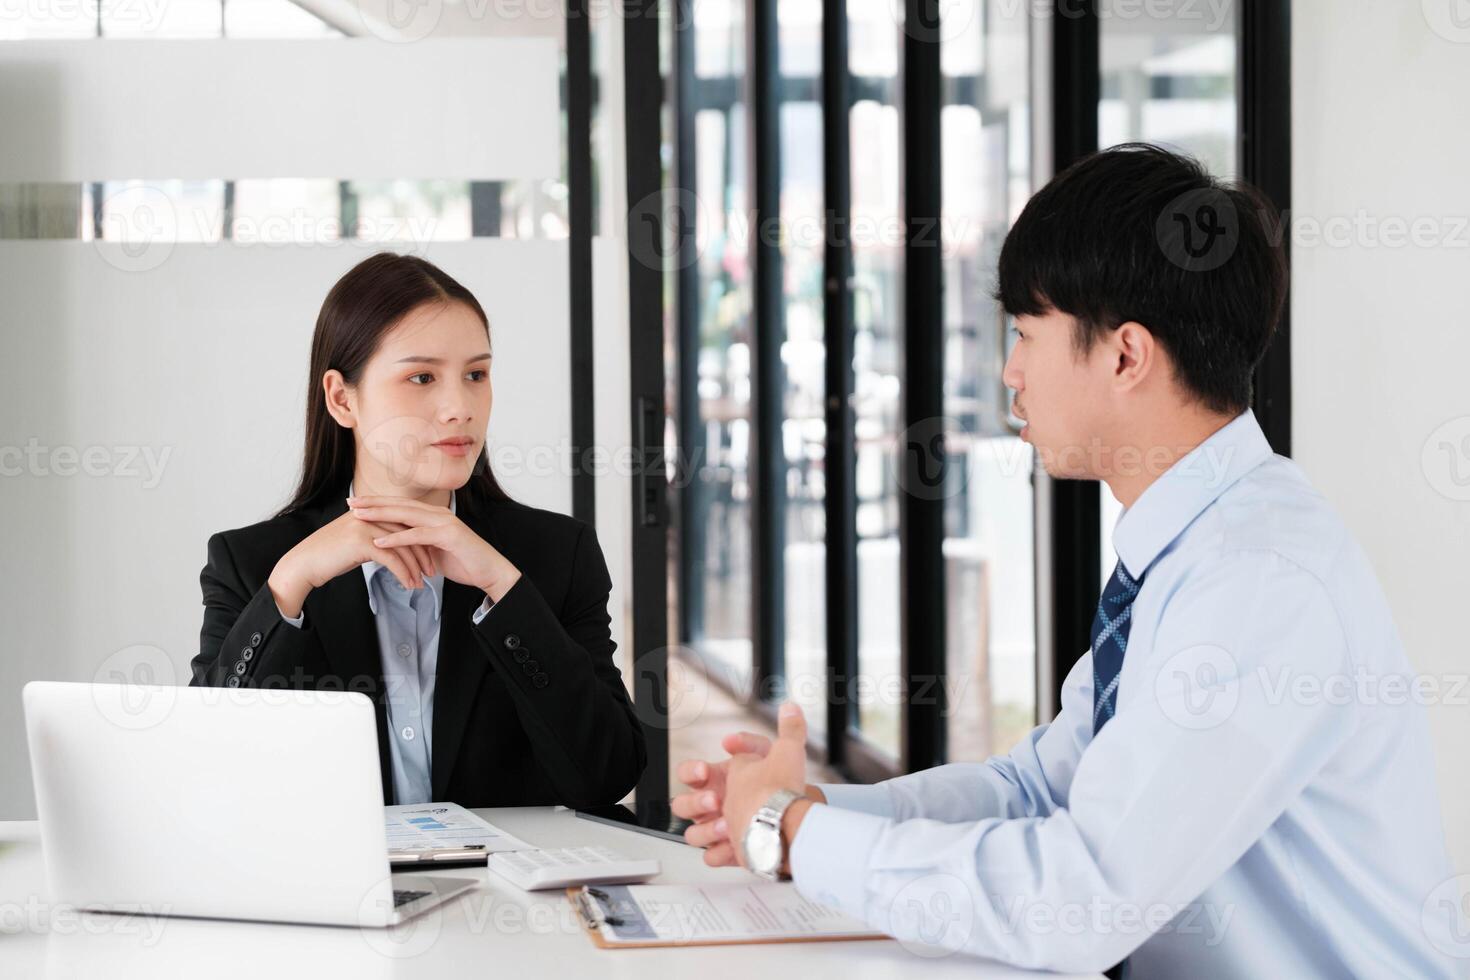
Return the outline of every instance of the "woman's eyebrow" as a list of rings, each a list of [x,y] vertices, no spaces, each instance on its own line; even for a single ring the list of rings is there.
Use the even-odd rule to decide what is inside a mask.
[[[445,359],[429,356],[415,355],[398,359],[397,363],[404,363],[408,362],[417,363],[425,363],[435,365],[443,364]],[[492,355],[489,351],[467,359],[464,364],[470,364],[481,360],[490,359]]]

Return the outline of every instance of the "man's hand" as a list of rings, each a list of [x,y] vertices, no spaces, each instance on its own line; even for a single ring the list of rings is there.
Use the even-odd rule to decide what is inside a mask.
[[[724,823],[734,857],[744,866],[743,838],[756,812],[778,791],[785,789],[802,796],[806,789],[806,723],[801,709],[793,701],[781,705],[778,721],[778,737],[764,756],[749,753],[736,755],[730,761],[725,777]],[[802,807],[794,821],[783,820],[783,837],[788,841],[793,838],[800,818],[810,804],[798,800],[791,808]]]
[[[704,861],[711,866],[735,865],[736,858],[730,842],[723,814],[727,775],[731,759],[720,762],[711,762],[703,760],[684,760],[677,768],[676,777],[690,788],[690,792],[678,794],[671,800],[671,810],[677,816],[695,821],[684,833],[686,841],[692,845],[705,848]],[[745,755],[764,757],[771,748],[771,740],[752,732],[739,732],[724,736],[721,747],[732,756]]]

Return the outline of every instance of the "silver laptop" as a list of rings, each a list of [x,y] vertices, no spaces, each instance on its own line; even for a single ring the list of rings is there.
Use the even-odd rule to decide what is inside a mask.
[[[32,682],[24,686],[23,699],[42,843],[52,900],[84,908],[171,915],[378,927],[394,925],[475,886],[473,880],[390,874],[374,708],[360,693]]]

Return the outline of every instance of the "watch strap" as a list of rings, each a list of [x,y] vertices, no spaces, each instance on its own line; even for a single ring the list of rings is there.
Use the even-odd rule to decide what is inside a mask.
[[[758,823],[763,824],[775,834],[777,841],[781,842],[782,858],[773,871],[762,871],[751,868],[755,873],[771,880],[779,879],[779,868],[785,861],[785,843],[781,839],[781,824],[786,810],[803,795],[783,788],[774,793],[756,813],[752,821],[752,827]],[[751,865],[747,849],[747,866]]]

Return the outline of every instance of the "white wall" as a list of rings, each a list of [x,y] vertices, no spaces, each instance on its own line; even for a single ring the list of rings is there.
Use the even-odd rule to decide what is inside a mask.
[[[509,179],[556,176],[559,165],[556,44],[545,38],[435,38],[407,45],[369,37],[351,40],[107,39],[100,43],[61,41],[7,41],[0,67],[0,132],[15,134],[0,142],[0,180],[50,182],[161,178],[188,179],[310,177]]]
[[[1418,671],[1438,678],[1454,696],[1430,707],[1447,833],[1456,869],[1470,872],[1470,685],[1466,618],[1470,605],[1470,226],[1470,24],[1459,30],[1449,16],[1457,0],[1399,0],[1393,3],[1298,0],[1293,4],[1294,198],[1293,294],[1294,456],[1341,513],[1374,562],[1410,656]],[[1419,242],[1394,243],[1407,227],[1418,221]]]
[[[594,78],[601,89],[599,108],[593,119],[593,150],[596,157],[598,232],[593,241],[594,411],[594,442],[611,456],[632,443],[629,383],[629,325],[626,170],[622,19],[611,10],[594,4],[591,21]],[[617,661],[630,695],[634,691],[632,592],[632,480],[610,465],[596,477],[595,521],[613,585],[609,602],[612,636],[618,646]]]

